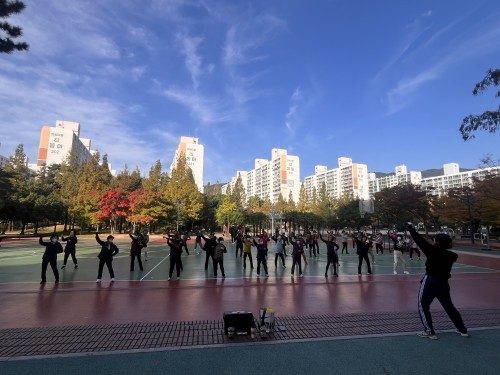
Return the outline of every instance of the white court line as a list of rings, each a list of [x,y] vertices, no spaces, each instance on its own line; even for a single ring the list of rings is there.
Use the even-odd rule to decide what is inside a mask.
[[[169,254],[164,258],[154,267],[145,275],[139,280],[141,281],[145,278],[157,267],[165,260],[171,255]]]

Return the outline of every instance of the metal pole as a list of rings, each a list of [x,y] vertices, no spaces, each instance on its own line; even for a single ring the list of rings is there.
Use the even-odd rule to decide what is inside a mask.
[[[177,229],[177,233],[179,233],[179,210],[180,200],[178,199],[176,200],[177,206],[177,220],[176,225]]]

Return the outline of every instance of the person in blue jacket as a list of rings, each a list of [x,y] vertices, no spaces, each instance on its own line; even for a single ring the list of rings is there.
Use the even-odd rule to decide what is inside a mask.
[[[46,270],[49,263],[54,273],[55,279],[55,283],[59,283],[59,273],[57,267],[57,254],[61,253],[63,252],[63,248],[60,242],[57,234],[50,235],[50,242],[43,242],[43,234],[39,238],[39,243],[41,246],[45,246],[45,251],[42,257],[42,263],[41,280],[40,284],[46,284]]]

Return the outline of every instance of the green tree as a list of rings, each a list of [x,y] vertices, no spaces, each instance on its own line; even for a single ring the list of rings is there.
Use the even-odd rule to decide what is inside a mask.
[[[243,184],[242,179],[240,174],[239,173],[232,192],[231,195],[232,200],[240,207],[244,207],[246,203],[246,198],[245,189]]]
[[[29,45],[25,42],[15,42],[16,39],[22,36],[22,28],[17,26],[10,25],[6,20],[9,17],[14,14],[18,14],[24,10],[26,6],[21,0],[0,0],[0,52],[9,54],[15,51],[24,51],[29,49]]]
[[[494,133],[497,131],[500,124],[500,105],[497,110],[490,111],[486,111],[479,115],[470,115],[465,117],[460,127],[460,131],[465,142],[466,141],[476,137],[472,133],[478,130],[485,130],[490,133]],[[473,90],[473,95],[477,96],[477,95],[485,90],[490,86],[500,86],[500,69],[491,70],[490,69],[482,81],[476,84],[475,88]],[[500,97],[500,90],[496,92],[496,97]]]
[[[239,225],[244,223],[245,216],[243,210],[234,202],[232,200],[230,196],[226,195],[217,209],[216,214],[216,221],[219,226],[223,228],[223,229],[226,234],[228,230],[232,225]]]
[[[302,183],[300,188],[299,197],[297,205],[297,211],[302,212],[309,212],[310,208],[309,203],[309,198],[306,192],[304,184]]]
[[[80,177],[83,171],[83,163],[78,158],[75,150],[72,150],[64,162],[60,165],[60,172],[56,177],[57,182],[60,186],[59,193],[61,200],[66,208],[66,212],[64,224],[64,231],[66,231],[68,223],[70,223],[72,229],[74,229],[76,211],[75,210],[78,193],[79,191]]]
[[[81,221],[82,225],[97,224],[99,222],[95,217],[99,210],[97,205],[98,205],[101,194],[108,189],[111,178],[107,163],[99,165],[100,155],[97,151],[83,166],[83,169],[79,179],[78,192],[75,198],[74,213],[77,219]]]
[[[112,187],[122,189],[123,191],[130,192],[134,191],[142,187],[142,178],[138,168],[130,173],[126,164],[124,170],[119,172],[117,176],[112,181]]]
[[[179,222],[185,225],[190,224],[199,219],[203,206],[203,197],[199,191],[194,179],[191,168],[187,165],[185,156],[181,153],[176,166],[172,171],[170,180],[165,189],[163,196],[167,203],[166,208],[171,218],[177,219],[177,209],[179,214]]]
[[[29,216],[33,208],[33,201],[30,195],[32,184],[32,176],[27,164],[27,157],[25,153],[23,144],[19,144],[16,148],[14,155],[9,158],[9,162],[5,167],[5,172],[11,176],[10,182],[12,187],[12,194],[9,198],[9,208],[6,212],[10,220],[21,221],[21,234],[25,233],[26,224],[29,222]]]

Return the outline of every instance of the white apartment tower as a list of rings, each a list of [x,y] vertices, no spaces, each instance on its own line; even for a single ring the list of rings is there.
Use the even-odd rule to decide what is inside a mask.
[[[175,153],[170,169],[170,173],[174,169],[177,164],[179,158],[182,153],[186,159],[186,164],[191,168],[195,182],[200,192],[203,192],[203,177],[204,155],[204,146],[199,143],[199,138],[195,138],[191,137],[181,136],[180,143]]]
[[[375,193],[379,192],[384,189],[393,187],[400,184],[410,183],[415,185],[419,185],[422,181],[422,177],[421,172],[408,172],[406,165],[400,165],[395,167],[395,174],[392,174],[385,176],[377,178],[376,177],[375,173],[369,173],[369,194],[371,199]]]
[[[500,167],[491,167],[461,172],[457,163],[449,163],[443,165],[444,175],[426,178],[422,179],[421,186],[431,194],[437,196],[445,195],[449,189],[458,189],[466,187],[472,187],[474,178],[481,180],[485,178],[487,175],[500,173]]]
[[[80,124],[76,122],[62,121],[58,120],[55,127],[46,126],[42,127],[39,146],[37,162],[37,166],[56,164],[60,164],[64,163],[72,150],[75,154],[79,162],[85,162],[91,158],[91,152],[90,147],[91,143],[90,139],[80,138]]]
[[[316,166],[314,175],[304,178],[304,186],[308,197],[312,197],[314,189],[319,192],[323,183],[325,183],[328,196],[332,198],[339,198],[343,196],[350,195],[355,198],[369,199],[368,166],[365,164],[352,163],[352,158],[340,157],[338,160],[338,168],[328,170],[327,166]]]
[[[254,165],[254,169],[247,171],[238,171],[231,181],[222,187],[222,192],[226,193],[228,185],[233,189],[239,175],[240,176],[244,187],[247,201],[251,197],[256,196],[264,201],[268,197],[272,203],[276,203],[280,194],[287,201],[291,191],[294,202],[297,202],[299,196],[301,183],[300,180],[300,161],[298,156],[288,155],[287,150],[275,148],[271,152],[271,160],[263,159],[255,159]]]

